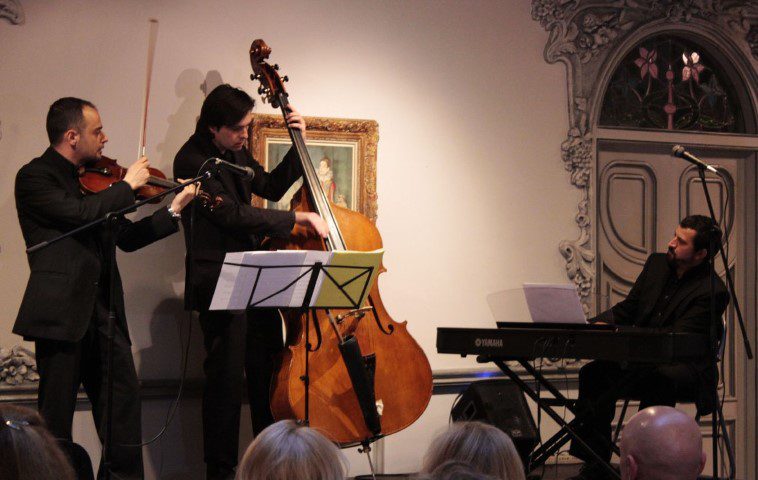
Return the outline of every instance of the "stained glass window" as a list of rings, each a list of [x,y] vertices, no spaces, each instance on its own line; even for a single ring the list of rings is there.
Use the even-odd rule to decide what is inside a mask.
[[[692,130],[740,133],[745,132],[745,123],[733,85],[719,64],[696,44],[687,40],[668,36],[660,36],[644,41],[630,52],[614,74],[606,92],[600,118],[600,125],[677,130]]]

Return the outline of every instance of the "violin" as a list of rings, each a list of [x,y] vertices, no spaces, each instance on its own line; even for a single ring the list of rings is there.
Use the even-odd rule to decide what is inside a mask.
[[[282,312],[287,331],[286,346],[275,371],[271,389],[271,409],[275,419],[308,419],[309,424],[343,447],[358,444],[366,445],[378,438],[400,431],[413,423],[424,411],[432,395],[432,371],[426,355],[407,330],[407,322],[395,323],[385,308],[381,299],[377,282],[372,287],[366,304],[355,310],[314,310],[312,315],[292,311]],[[332,204],[324,193],[300,130],[288,127],[289,134],[300,161],[303,172],[303,186],[293,199],[292,210],[317,212],[329,224],[329,237],[325,239],[297,224],[290,237],[282,243],[270,242],[277,249],[350,250],[370,251],[382,248],[381,236],[373,223],[360,213]],[[260,81],[259,94],[275,108],[280,108],[285,118],[289,110],[288,95],[283,86],[288,77],[279,78],[277,65],[271,66],[265,61],[272,50],[259,38],[251,45],[250,56],[253,72],[252,79]],[[314,344],[306,337],[310,320],[314,325],[317,335]],[[309,375],[305,376],[306,348],[308,353]],[[307,413],[305,400],[306,380],[309,386]]]
[[[80,166],[78,170],[81,191],[86,194],[93,194],[109,188],[113,183],[123,180],[127,169],[119,165],[115,159],[103,156],[99,160]],[[147,167],[150,174],[147,183],[138,189],[135,193],[137,200],[145,200],[160,194],[171,188],[177,187],[179,183],[170,180],[158,169]],[[223,199],[219,196],[212,197],[207,193],[198,188],[196,193],[196,197],[202,206],[212,211],[223,204]],[[148,203],[161,203],[162,197],[151,201]]]
[[[126,174],[127,169],[119,165],[116,160],[103,156],[99,160],[80,166],[78,171],[81,190],[86,194],[91,194],[99,192],[106,189],[116,182],[123,180]],[[147,168],[150,174],[147,184],[141,187],[135,192],[138,199],[143,200],[159,194],[170,188],[178,186],[178,183],[168,180],[166,176],[160,170],[151,167]],[[162,199],[157,199],[150,203],[159,203]]]

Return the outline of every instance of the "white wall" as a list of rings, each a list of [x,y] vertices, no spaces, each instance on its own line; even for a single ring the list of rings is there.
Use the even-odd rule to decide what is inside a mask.
[[[49,104],[60,96],[80,96],[98,105],[110,141],[104,153],[127,164],[135,158],[139,133],[149,17],[160,20],[148,124],[148,154],[153,165],[170,173],[173,155],[192,131],[203,99],[202,83],[229,82],[255,95],[247,52],[253,38],[263,38],[273,49],[272,58],[291,79],[288,89],[293,102],[305,115],[373,119],[379,123],[378,178],[379,227],[384,239],[388,272],[380,277],[382,298],[396,321],[409,320],[409,329],[430,357],[434,370],[475,367],[473,360],[437,355],[434,346],[437,326],[489,326],[492,322],[486,295],[531,281],[565,282],[565,273],[557,242],[577,235],[574,220],[579,194],[570,184],[560,159],[560,146],[567,129],[565,73],[563,66],[546,64],[541,55],[548,34],[530,17],[530,1],[280,1],[70,1],[22,1],[27,23],[19,27],[0,20],[0,225],[1,311],[0,346],[14,345],[21,340],[10,332],[29,272],[12,196],[15,171],[46,148],[44,120]],[[135,253],[120,255],[119,262],[125,284],[128,316],[140,375],[145,378],[177,377],[179,369],[178,322],[184,318],[181,308],[184,248],[180,234]],[[198,376],[201,353],[196,325],[191,375]],[[269,106],[258,106],[258,111],[271,113]]]

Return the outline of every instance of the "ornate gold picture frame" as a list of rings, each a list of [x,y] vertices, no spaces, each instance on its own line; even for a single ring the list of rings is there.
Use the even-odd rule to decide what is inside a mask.
[[[377,217],[376,169],[378,134],[378,123],[372,120],[343,119],[318,117],[305,117],[307,128],[306,145],[325,192],[333,202],[364,214],[374,223]],[[281,115],[255,114],[251,130],[249,147],[255,159],[269,171],[278,164],[290,148],[291,143]],[[275,208],[288,208],[290,198],[300,183],[285,195],[281,202],[274,203],[258,197],[253,197],[253,206]]]

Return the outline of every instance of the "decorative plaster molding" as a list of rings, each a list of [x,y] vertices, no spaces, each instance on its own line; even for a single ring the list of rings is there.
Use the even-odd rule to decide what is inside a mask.
[[[24,12],[19,0],[0,0],[0,18],[6,18],[11,24],[20,25],[25,23],[25,17]]]
[[[0,348],[0,383],[14,386],[38,381],[39,377],[34,353],[27,349],[17,345],[11,348]]]
[[[577,239],[560,241],[559,249],[566,262],[567,275],[577,286],[586,309],[589,309],[589,297],[594,288],[595,275],[594,262],[596,254],[592,231],[591,194],[596,149],[594,131],[596,127],[595,106],[600,104],[608,76],[614,71],[608,67],[608,61],[617,62],[619,47],[643,27],[651,27],[649,34],[670,31],[673,25],[689,24],[708,25],[733,40],[748,55],[758,58],[758,1],[722,0],[532,0],[531,17],[550,33],[543,56],[549,64],[560,62],[567,67],[569,122],[567,138],[561,145],[561,156],[565,167],[570,173],[570,183],[582,191],[576,219],[580,231]]]

